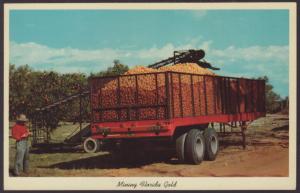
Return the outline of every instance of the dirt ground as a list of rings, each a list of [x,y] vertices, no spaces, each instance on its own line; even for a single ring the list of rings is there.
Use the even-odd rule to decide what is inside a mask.
[[[148,155],[129,162],[120,158],[105,152],[101,152],[94,154],[88,154],[79,150],[56,151],[45,153],[37,151],[31,152],[30,159],[30,173],[22,176],[126,176],[166,176],[170,177],[199,176],[288,176],[288,159],[289,125],[288,115],[275,114],[277,115],[268,115],[264,118],[261,118],[251,123],[247,130],[247,146],[245,150],[241,146],[241,136],[235,134],[228,136],[220,137],[220,150],[216,161],[205,161],[198,165],[179,164],[175,157],[169,160],[162,160],[160,155]],[[12,171],[15,151],[15,144],[13,140],[10,140],[10,171]],[[226,131],[230,131],[229,127]]]

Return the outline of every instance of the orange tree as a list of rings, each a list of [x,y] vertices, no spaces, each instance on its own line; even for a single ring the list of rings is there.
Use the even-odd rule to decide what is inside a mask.
[[[94,76],[105,76],[122,74],[128,70],[128,66],[122,64],[117,60],[115,60],[113,67],[110,67],[106,70],[93,74],[92,72],[88,77],[82,73],[66,73],[64,74],[52,71],[35,71],[27,65],[17,67],[12,64],[10,66],[9,75],[9,109],[10,107],[9,115],[11,120],[15,119],[16,116],[21,113],[25,113],[30,118],[32,118],[36,108],[42,107],[73,94],[78,93],[84,90],[88,89],[88,78]],[[59,120],[76,122],[78,121],[79,111],[79,100],[63,105],[53,109],[52,111],[48,113],[49,120],[48,121],[51,127],[57,126]],[[84,99],[82,104],[83,108],[83,120],[89,120],[89,101]]]

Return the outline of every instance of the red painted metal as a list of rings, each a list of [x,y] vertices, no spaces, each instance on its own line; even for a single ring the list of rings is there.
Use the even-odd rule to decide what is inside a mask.
[[[256,119],[265,115],[264,81],[239,78],[200,75],[188,73],[170,72],[160,72],[158,73],[153,73],[129,75],[125,75],[113,77],[100,77],[91,79],[91,105],[92,117],[91,130],[93,138],[102,139],[142,138],[147,137],[172,137],[177,127],[191,126],[212,123],[222,123],[251,121]],[[150,85],[155,85],[154,91],[144,90],[139,85],[139,78],[146,77],[153,77],[148,80]],[[121,81],[132,81],[133,88],[121,87]],[[124,90],[127,94],[126,103],[122,100]],[[154,112],[154,115],[148,114],[144,112]],[[104,89],[107,83],[111,87]],[[199,88],[194,90],[194,85]],[[193,77],[198,78],[193,81]],[[105,100],[110,103],[105,104]],[[251,82],[251,86],[247,84]]]
[[[168,120],[146,120],[134,121],[116,122],[112,122],[94,123],[91,128],[93,138],[101,139],[128,138],[155,137],[169,137],[173,136],[175,129],[180,126],[186,126],[199,125],[213,122],[224,123],[235,121],[251,121],[260,117],[265,116],[265,113],[259,112],[253,112],[251,113],[225,114],[217,115],[210,115],[190,117],[175,118]],[[109,129],[109,133],[102,132],[102,129]]]

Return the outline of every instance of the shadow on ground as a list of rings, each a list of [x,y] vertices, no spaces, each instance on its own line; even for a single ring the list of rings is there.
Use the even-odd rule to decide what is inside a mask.
[[[132,152],[128,154],[116,153],[110,153],[74,160],[70,161],[62,162],[45,167],[39,167],[42,168],[53,168],[69,170],[72,169],[109,169],[132,168],[136,168],[151,164],[159,163],[163,163],[175,165],[182,164],[176,157],[176,153],[171,151],[154,151],[152,152]],[[240,141],[232,142],[224,141],[220,147],[220,149],[224,149],[230,146],[240,146],[242,149],[242,145]]]
[[[275,121],[280,120],[278,121],[283,120],[289,120],[289,118],[276,118],[274,119]]]
[[[61,147],[57,148],[49,147],[40,147],[38,148],[32,148],[30,149],[30,153],[37,154],[43,154],[47,153],[45,154],[60,153],[83,153],[84,151],[82,147]]]
[[[243,145],[242,139],[238,140],[234,140],[228,141],[230,140],[219,139],[220,145],[220,149],[225,149],[232,146],[241,147],[242,149]]]
[[[277,131],[288,131],[289,129],[289,125],[283,125],[285,126],[277,127],[276,127],[271,130],[276,132]]]
[[[174,152],[154,151],[156,152],[142,152],[142,150],[138,152],[133,151],[129,153],[110,153],[92,156],[87,158],[83,158],[75,160],[62,162],[47,166],[39,167],[42,168],[54,168],[67,170],[74,169],[108,169],[131,168],[136,168],[151,164],[158,163],[165,163],[174,165],[183,164],[177,160]],[[239,148],[243,149],[241,136],[237,136],[233,138],[224,138],[220,137],[220,150],[223,150],[229,147],[235,146]],[[264,146],[271,145],[275,145],[272,143],[262,143],[258,141],[252,141],[247,138],[247,145],[260,145]],[[276,132],[283,131],[289,131],[289,126],[287,125],[274,128],[270,131]],[[82,149],[65,149],[58,151],[63,153],[74,152],[82,152]],[[32,152],[35,153],[40,154],[45,153],[45,150],[36,150]],[[57,153],[57,150],[47,150],[47,153]],[[268,137],[278,138],[274,134],[269,134]]]
[[[65,170],[72,169],[109,169],[130,168],[134,168],[139,167],[150,164],[157,163],[166,162],[170,162],[171,164],[170,160],[172,156],[171,152],[166,153],[160,152],[150,152],[152,153],[146,152],[148,153],[137,155],[138,154],[132,155],[132,154],[127,156],[118,154],[109,153],[102,155],[98,155],[96,156],[69,161],[59,163],[46,167],[39,167],[42,168],[50,168],[67,169]],[[176,164],[176,161],[172,163]]]
[[[54,153],[52,154],[57,153],[82,153],[85,151],[81,149],[68,148],[70,149],[59,149],[61,150],[53,149],[32,149],[31,148],[30,153],[35,154],[50,154]]]
[[[183,164],[183,163],[179,161],[176,157],[176,152],[168,150],[164,151],[150,151],[144,152],[140,151],[136,151],[121,153],[120,152],[116,153],[111,153],[103,154],[75,160],[62,162],[58,163],[48,166],[42,166],[38,168],[54,168],[67,170],[74,169],[109,169],[132,168],[136,168],[151,164],[158,163],[165,163],[174,165]],[[239,146],[242,150],[242,143],[240,140],[232,141],[224,140],[220,139],[220,149],[224,149],[230,146]]]

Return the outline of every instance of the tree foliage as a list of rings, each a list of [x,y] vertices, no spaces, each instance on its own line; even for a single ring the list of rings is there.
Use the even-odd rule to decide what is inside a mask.
[[[114,65],[112,67],[108,67],[107,70],[98,72],[99,73],[92,74],[94,73],[91,73],[90,77],[97,76],[113,76],[123,74],[129,70],[129,67],[127,65],[121,64],[119,60],[115,60],[113,61]]]
[[[9,115],[10,119],[15,119],[18,114],[25,113],[30,118],[32,118],[36,108],[39,108],[48,105],[71,95],[82,91],[88,89],[88,79],[92,76],[106,76],[122,74],[128,70],[128,66],[122,64],[116,59],[113,66],[108,68],[107,70],[92,74],[88,77],[82,73],[66,73],[64,74],[52,71],[35,71],[27,65],[17,67],[10,63],[9,74]],[[49,123],[51,127],[56,127],[58,120],[73,121],[75,123],[79,116],[79,100],[66,104],[53,109],[48,115],[50,118]],[[88,100],[83,100],[83,119],[89,121],[89,104]]]
[[[270,84],[269,79],[267,76],[263,76],[263,77],[258,78],[261,79],[265,80],[266,85],[265,88],[266,108],[266,111],[270,113],[278,112],[279,111],[281,107],[280,104],[283,100],[280,95],[276,93],[273,89],[273,86]]]

